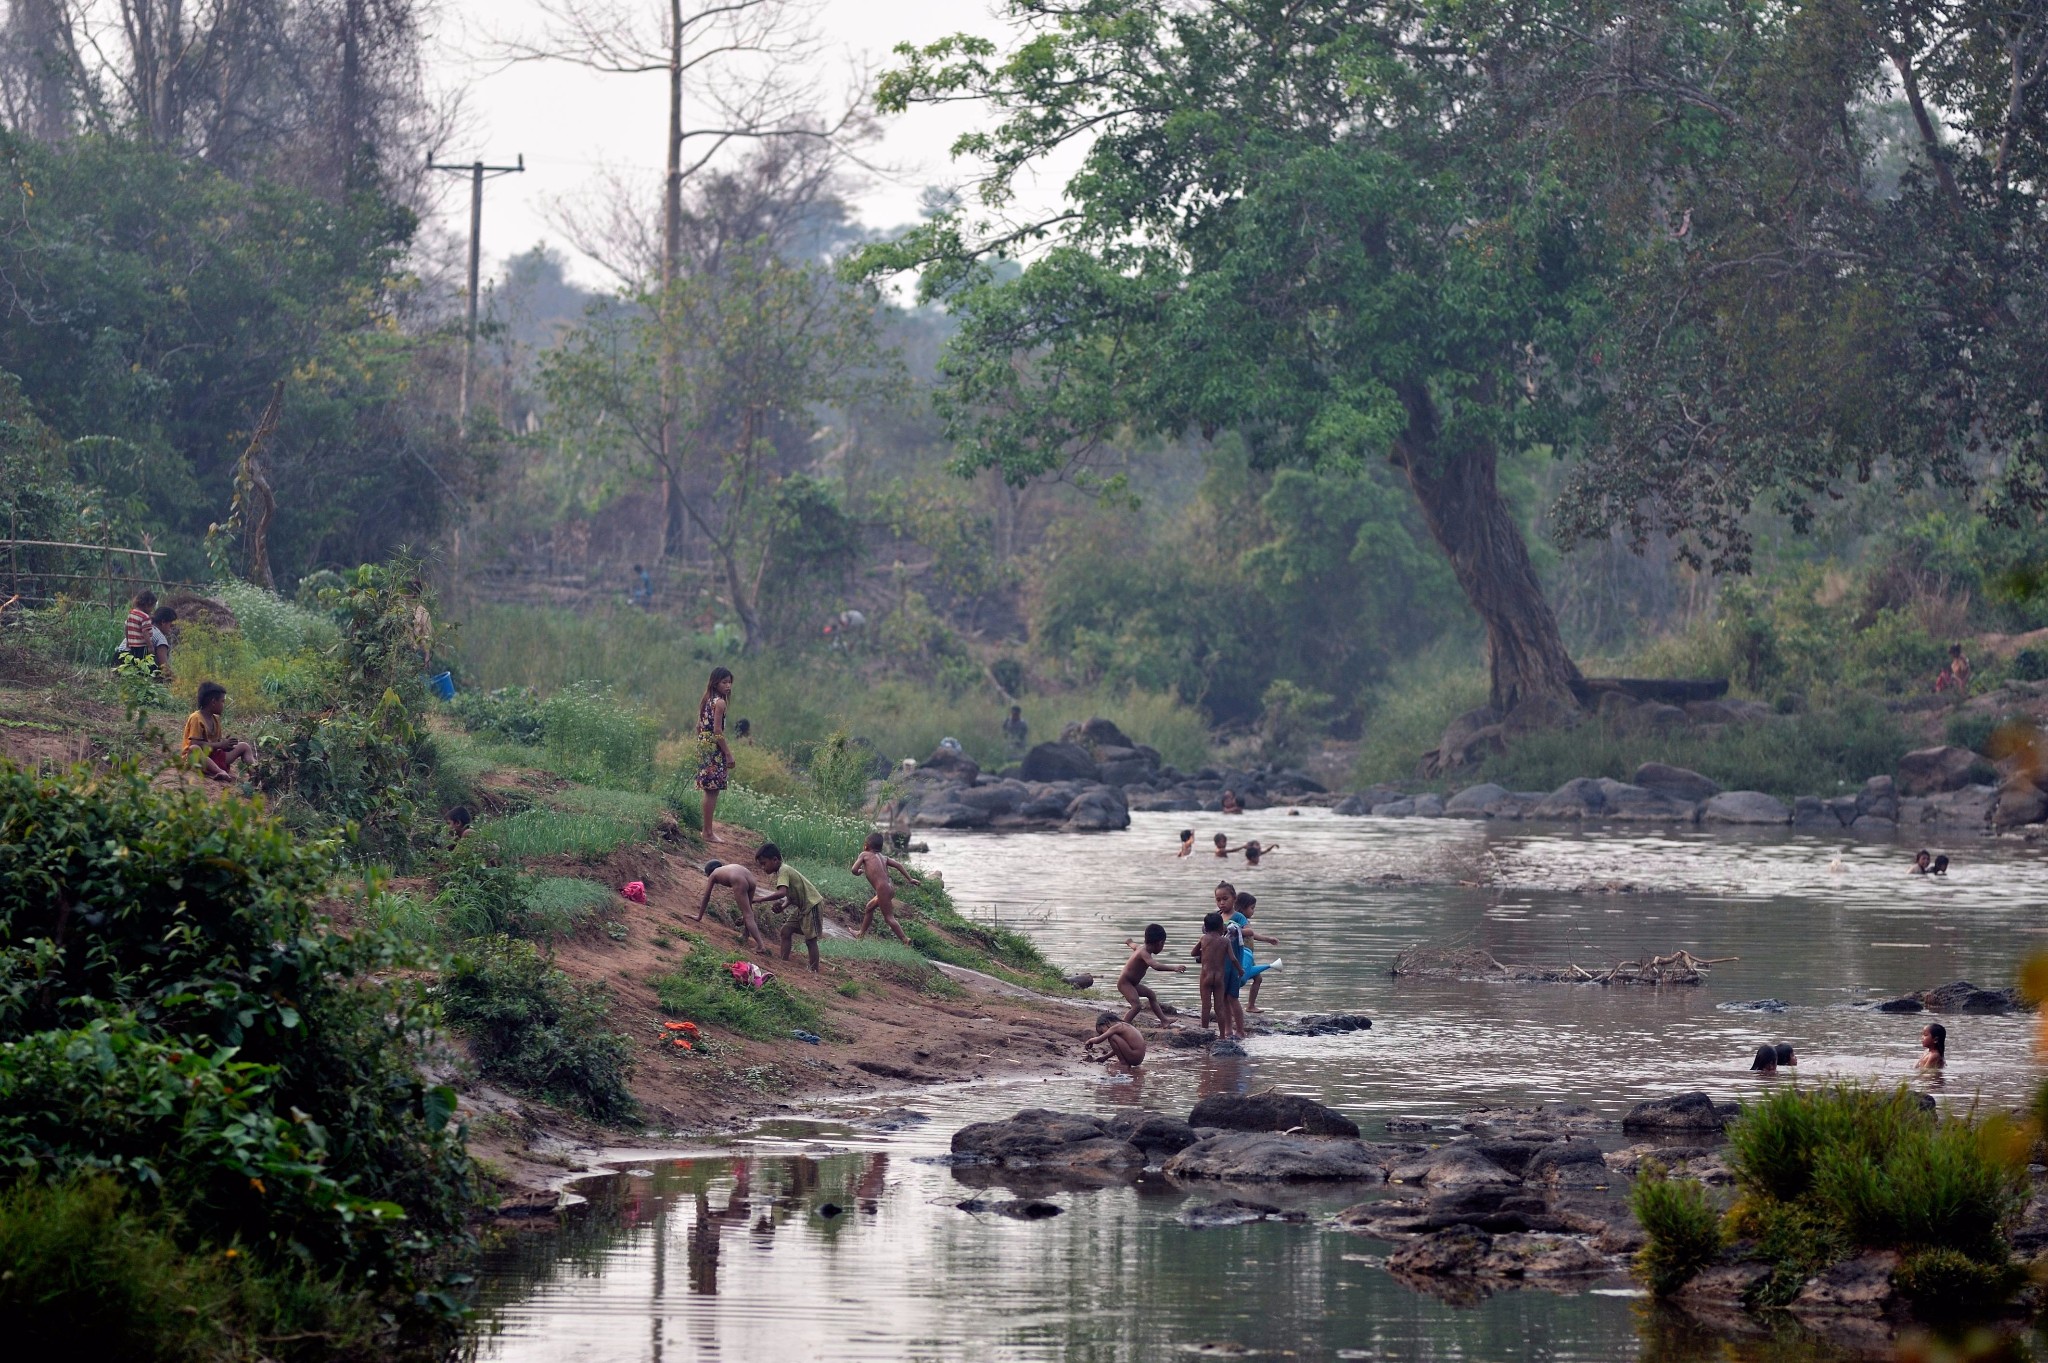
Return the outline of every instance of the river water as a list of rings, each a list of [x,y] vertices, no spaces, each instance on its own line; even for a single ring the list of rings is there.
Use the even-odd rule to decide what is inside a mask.
[[[930,1119],[888,1133],[860,1127],[861,1109],[845,1107],[574,1186],[586,1199],[560,1232],[522,1237],[487,1263],[488,1359],[612,1363],[681,1359],[1106,1360],[1232,1356],[1422,1360],[1722,1359],[1727,1346],[1647,1307],[1621,1277],[1567,1293],[1515,1289],[1453,1302],[1409,1290],[1377,1265],[1387,1245],[1315,1225],[1361,1193],[1257,1190],[1254,1197],[1310,1213],[1309,1221],[1194,1230],[1175,1218],[1226,1189],[1185,1190],[1159,1179],[1082,1192],[929,1163],[959,1125],[1035,1106],[1105,1112],[1136,1107],[1183,1114],[1199,1095],[1280,1086],[1346,1109],[1373,1135],[1392,1118],[1451,1126],[1466,1108],[1509,1102],[1579,1100],[1616,1115],[1642,1097],[1696,1089],[1736,1099],[1794,1079],[1752,1076],[1748,1058],[1761,1041],[1790,1041],[1802,1084],[1834,1076],[1916,1084],[1947,1105],[2020,1103],[2038,1080],[2032,1017],[1947,1017],[1949,1070],[1937,1078],[1913,1073],[1921,1017],[1880,1014],[1858,1004],[1963,978],[2003,986],[2024,954],[2048,946],[2048,858],[2029,846],[1965,843],[1945,880],[1907,875],[1911,847],[1769,836],[1338,818],[1319,810],[1265,810],[1226,821],[1231,838],[1279,845],[1258,869],[1207,852],[1219,815],[1141,815],[1120,835],[935,835],[921,865],[941,872],[961,908],[1027,932],[1055,962],[1113,980],[1128,938],[1153,921],[1168,928],[1170,960],[1192,943],[1220,875],[1258,895],[1257,929],[1281,939],[1261,1002],[1270,1013],[1367,1012],[1372,1030],[1327,1038],[1254,1037],[1241,1061],[1158,1048],[1139,1080],[1094,1073],[879,1097],[870,1108],[911,1107]],[[1480,945],[1508,964],[1593,967],[1683,947],[1701,957],[1729,957],[1696,989],[1461,983],[1391,977],[1393,956],[1416,941]],[[1035,1222],[958,1209],[960,1201],[1041,1196],[1064,1214]],[[1153,977],[1166,1001],[1194,1008],[1193,974]],[[1196,855],[1176,860],[1176,831],[1194,820]]]

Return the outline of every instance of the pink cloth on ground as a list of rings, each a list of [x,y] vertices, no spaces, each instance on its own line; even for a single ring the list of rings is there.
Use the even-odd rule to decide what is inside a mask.
[[[635,880],[627,883],[621,889],[622,896],[631,902],[644,905],[646,901],[645,885],[642,881]]]
[[[730,964],[729,969],[736,981],[748,987],[759,988],[767,979],[766,973],[758,966],[746,961],[737,961]]]

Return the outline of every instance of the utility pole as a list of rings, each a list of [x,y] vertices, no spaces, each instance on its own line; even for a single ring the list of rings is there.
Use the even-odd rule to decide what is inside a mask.
[[[471,177],[471,211],[466,332],[466,339],[459,398],[459,428],[466,435],[473,381],[480,285],[480,250],[484,179],[524,171],[523,153],[512,167],[488,166],[480,160],[467,164],[430,162],[429,169],[465,174]]]

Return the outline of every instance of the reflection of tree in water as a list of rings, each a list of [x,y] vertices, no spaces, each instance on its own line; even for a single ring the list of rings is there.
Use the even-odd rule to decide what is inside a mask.
[[[1870,1356],[1864,1349],[1834,1345],[1781,1313],[1759,1316],[1738,1310],[1695,1317],[1679,1306],[1645,1301],[1638,1310],[1638,1330],[1641,1341],[1640,1363],[1842,1363]]]

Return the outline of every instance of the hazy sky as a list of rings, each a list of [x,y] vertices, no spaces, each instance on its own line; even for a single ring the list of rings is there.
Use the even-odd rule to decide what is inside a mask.
[[[495,179],[486,186],[483,240],[486,268],[543,240],[568,249],[548,215],[550,203],[591,189],[602,169],[660,179],[666,118],[666,81],[664,75],[606,76],[556,62],[497,69],[473,55],[483,34],[535,29],[534,0],[448,0],[440,43],[440,82],[464,93],[465,133],[442,159],[507,164],[523,153],[527,173]],[[851,60],[883,65],[898,41],[924,42],[964,29],[997,37],[1002,31],[984,0],[822,0],[816,23],[829,48],[818,75],[837,88]],[[869,186],[854,202],[859,218],[873,226],[890,226],[914,220],[920,191],[927,185],[958,180],[945,151],[954,137],[975,121],[964,109],[918,110],[890,122],[876,159],[900,170],[896,181]],[[466,231],[467,194],[446,195],[447,227]],[[592,283],[600,277],[588,264],[576,262],[571,272]],[[660,0],[620,0],[662,9]]]

